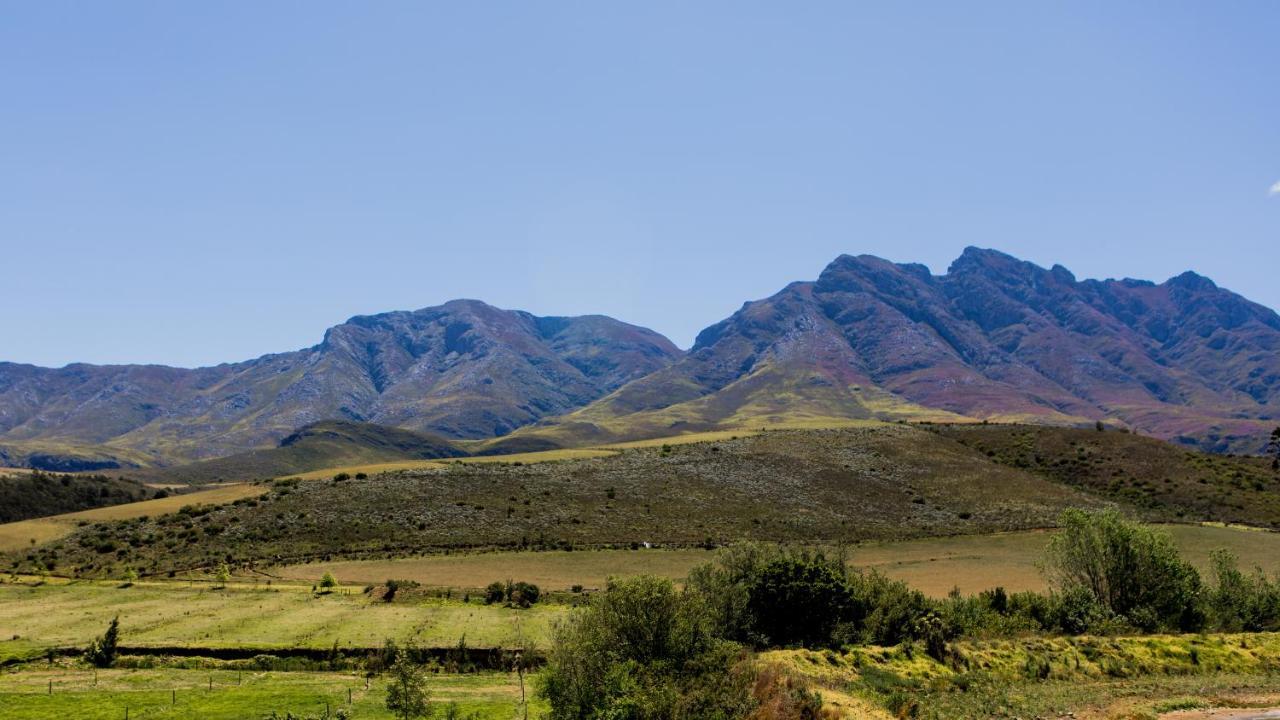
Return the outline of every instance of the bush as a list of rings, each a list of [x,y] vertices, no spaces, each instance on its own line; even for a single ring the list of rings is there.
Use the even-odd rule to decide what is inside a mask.
[[[389,671],[390,673],[385,703],[388,710],[401,720],[411,720],[428,717],[431,713],[429,702],[429,694],[423,669],[412,660],[410,651],[396,649],[394,643],[388,643],[394,658]]]
[[[326,571],[319,582],[319,588],[326,590],[330,590],[338,586],[338,582],[331,572]]]
[[[1106,613],[1122,617],[1125,621],[1142,630],[1173,629],[1184,631],[1198,631],[1204,624],[1200,578],[1194,567],[1182,559],[1168,533],[1128,521],[1115,511],[1091,512],[1071,508],[1059,519],[1064,529],[1053,537],[1048,550],[1046,568],[1054,587],[1065,597],[1087,592]]]
[[[118,653],[119,621],[117,615],[110,623],[104,634],[91,642],[85,653],[85,658],[88,662],[96,667],[103,668],[111,667],[115,662]]]
[[[487,586],[484,593],[484,604],[494,604],[504,602],[513,607],[526,608],[537,602],[540,597],[540,589],[536,585],[525,582],[505,582],[495,581]]]
[[[1239,569],[1236,557],[1229,552],[1219,550],[1211,554],[1211,561],[1216,580],[1216,587],[1209,597],[1209,604],[1216,623],[1221,630],[1235,632],[1241,631],[1256,632],[1280,630],[1280,577],[1271,582],[1259,567],[1251,574],[1246,574]]]
[[[484,599],[485,604],[491,604],[500,603],[504,601],[506,597],[506,585],[499,581],[495,581],[487,586],[485,590]]]
[[[556,631],[539,684],[539,693],[551,703],[550,720],[591,718],[743,718],[755,704],[749,693],[750,674],[747,658],[737,645],[715,638],[706,608],[694,594],[677,592],[670,580],[643,576],[609,583],[606,589]]]
[[[528,607],[537,602],[540,596],[540,591],[537,585],[525,582],[516,582],[508,585],[507,590],[507,599],[510,604],[517,607]]]
[[[747,609],[762,643],[778,646],[799,645],[811,647],[831,644],[833,631],[841,623],[849,620],[853,603],[849,586],[845,579],[843,564],[829,562],[820,554],[808,558],[792,557],[777,558],[759,569],[748,588]]]

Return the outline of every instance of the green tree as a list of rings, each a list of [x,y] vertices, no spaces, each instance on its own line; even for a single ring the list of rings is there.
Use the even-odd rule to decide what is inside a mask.
[[[610,582],[604,592],[594,596],[586,608],[576,612],[554,635],[546,666],[539,679],[539,693],[551,703],[551,720],[626,718],[702,718],[719,719],[743,717],[753,703],[749,693],[750,674],[740,670],[745,660],[740,646],[715,638],[705,606],[692,593],[676,591],[670,580],[644,576]]]
[[[215,572],[215,587],[221,588],[225,588],[229,582],[231,574],[227,562],[220,563],[220,564]]]
[[[410,652],[403,649],[397,649],[389,640],[388,645],[396,657],[390,667],[390,678],[386,696],[386,706],[399,720],[412,720],[429,716],[431,710],[426,677],[421,666],[414,662]]]
[[[331,590],[338,586],[338,582],[331,572],[326,571],[319,582],[319,588],[326,590]]]
[[[104,634],[91,642],[85,653],[86,659],[96,667],[105,668],[114,665],[118,652],[119,630],[119,620],[117,615],[110,623]]]
[[[1181,558],[1171,537],[1167,532],[1129,521],[1114,510],[1098,512],[1070,509],[1060,516],[1061,531],[1054,535],[1048,548],[1044,567],[1055,589],[1068,596],[1081,590],[1086,591],[1102,609],[1143,630],[1169,628],[1187,631],[1200,629],[1204,622],[1200,578],[1194,567]]]
[[[837,625],[850,619],[852,599],[843,568],[826,561],[825,557],[818,555],[812,558],[778,558],[762,568],[749,588],[748,609],[753,617],[755,629],[763,636],[764,643],[779,646],[799,644],[810,647],[830,644]]]

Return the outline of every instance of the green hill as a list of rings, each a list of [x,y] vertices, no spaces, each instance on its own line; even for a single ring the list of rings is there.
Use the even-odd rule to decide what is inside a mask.
[[[284,438],[277,447],[250,451],[222,458],[170,468],[135,471],[132,475],[150,482],[201,484],[217,482],[263,479],[337,466],[405,460],[425,460],[466,456],[466,452],[450,441],[424,433],[367,423],[328,421],[309,425]]]

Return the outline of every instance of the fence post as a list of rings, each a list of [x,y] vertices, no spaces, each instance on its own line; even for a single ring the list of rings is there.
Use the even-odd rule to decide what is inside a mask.
[[[171,692],[171,704],[176,707],[176,689],[172,689]]]

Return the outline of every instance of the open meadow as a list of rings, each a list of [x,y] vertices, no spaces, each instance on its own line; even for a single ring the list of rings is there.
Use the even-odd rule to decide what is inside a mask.
[[[445,599],[406,597],[390,603],[368,597],[359,587],[346,587],[329,594],[313,595],[309,587],[235,584],[225,589],[177,582],[149,583],[124,588],[108,583],[78,582],[32,585],[0,584],[0,658],[30,656],[52,647],[84,647],[115,617],[120,617],[122,645],[143,648],[246,648],[265,651],[285,648],[342,649],[378,647],[388,638],[425,647],[453,647],[462,642],[471,647],[518,647],[528,642],[546,643],[553,621],[569,608],[561,604],[539,604],[525,610],[482,604],[477,597],[470,603]]]
[[[356,560],[307,563],[269,569],[270,573],[291,581],[313,581],[329,571],[341,581],[354,584],[377,583],[389,578],[403,578],[440,588],[479,588],[495,580],[517,579],[532,582],[547,590],[568,590],[577,584],[588,590],[603,588],[609,576],[651,574],[682,581],[691,569],[712,559],[714,551],[699,549],[605,550],[451,554],[381,560]],[[1047,589],[1038,565],[1052,531],[1030,531],[858,544],[846,547],[851,568],[876,571],[903,581],[931,596],[941,597],[957,586],[966,594],[1001,586],[1010,591]],[[1245,568],[1260,567],[1271,573],[1280,572],[1280,533],[1214,525],[1168,525],[1168,529],[1184,556],[1203,571],[1207,570],[1210,551],[1224,548],[1236,554]]]
[[[358,718],[393,718],[385,706],[386,679],[374,678],[367,686],[362,672],[283,672],[194,669],[117,669],[97,670],[55,666],[31,668],[0,674],[0,716],[28,720],[112,720],[129,719],[168,718],[234,719],[267,716],[272,713],[320,717],[345,709]],[[432,702],[442,707],[455,702],[460,712],[475,714],[476,720],[509,720],[520,717],[521,695],[517,676],[512,673],[488,672],[481,673],[433,675],[428,679]]]

